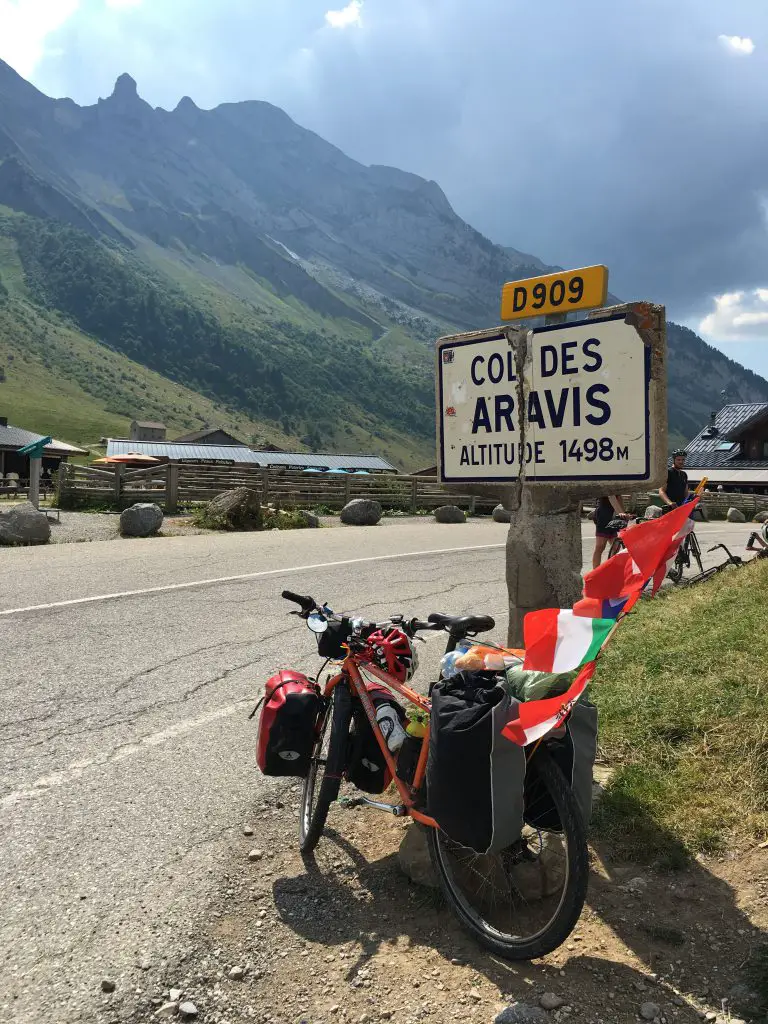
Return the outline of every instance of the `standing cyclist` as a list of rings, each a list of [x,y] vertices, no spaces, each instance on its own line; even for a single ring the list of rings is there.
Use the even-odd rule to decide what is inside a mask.
[[[672,507],[683,504],[689,495],[688,477],[684,470],[686,455],[685,449],[678,449],[673,454],[673,465],[668,471],[666,484],[659,489],[659,495],[666,505]]]
[[[617,537],[618,532],[609,528],[609,524],[617,518],[628,519],[628,515],[624,509],[620,495],[600,496],[594,515],[594,520],[596,528],[596,536],[592,562],[593,569],[597,568],[601,562],[603,553],[607,545]]]

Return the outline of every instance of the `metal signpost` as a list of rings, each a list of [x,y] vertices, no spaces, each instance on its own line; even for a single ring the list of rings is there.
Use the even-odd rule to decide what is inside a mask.
[[[506,552],[510,610],[509,643],[522,645],[522,619],[528,611],[544,607],[569,607],[581,596],[581,499],[647,489],[663,480],[667,461],[666,402],[666,341],[664,307],[644,303],[633,303],[596,311],[591,318],[574,322],[550,322],[536,329],[508,326],[442,338],[437,343],[436,399],[439,478],[448,488],[498,494],[512,514]],[[549,306],[572,296],[574,309],[602,303],[607,286],[607,269],[598,267],[506,284],[502,309],[510,317],[547,314]]]

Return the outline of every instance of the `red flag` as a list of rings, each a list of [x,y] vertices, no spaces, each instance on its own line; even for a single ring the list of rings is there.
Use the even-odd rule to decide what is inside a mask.
[[[616,599],[629,596],[635,592],[641,590],[648,578],[639,573],[632,557],[628,551],[621,551],[594,569],[584,575],[584,597],[599,600]]]
[[[563,695],[518,704],[515,709],[517,716],[509,721],[502,730],[502,735],[520,746],[524,746],[533,742],[561,725],[585,689],[595,670],[596,664],[592,661],[583,667],[569,689]]]
[[[700,499],[695,499],[658,518],[628,528],[622,531],[620,536],[636,565],[639,572],[646,580],[656,575],[662,565],[666,565],[668,549],[680,532],[680,540],[688,532],[691,514]]]

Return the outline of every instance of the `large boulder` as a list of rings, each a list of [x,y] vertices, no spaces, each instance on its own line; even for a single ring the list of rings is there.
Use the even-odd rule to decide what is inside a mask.
[[[136,537],[147,537],[157,533],[162,525],[163,521],[163,513],[160,507],[153,503],[137,503],[122,511],[120,518],[120,531],[123,536]]]
[[[51,531],[49,522],[46,515],[38,510],[28,501],[0,512],[0,545],[8,545],[12,546],[45,544],[49,541]]]
[[[258,492],[251,488],[239,487],[219,494],[206,505],[201,521],[201,525],[214,529],[237,531],[253,531],[263,529],[263,513]]]
[[[453,505],[444,505],[435,509],[434,514],[435,520],[439,523],[463,523],[467,520],[464,511],[457,506]]]
[[[494,522],[510,524],[511,520],[511,512],[501,504],[499,504],[492,510],[492,518]]]
[[[317,515],[308,510],[300,510],[299,514],[308,528],[320,528],[320,520]]]
[[[746,522],[746,515],[740,510],[734,507],[728,509],[726,516],[726,521],[733,523],[742,523]]]
[[[763,523],[768,522],[768,510],[757,513],[754,517],[754,522],[759,523]]]
[[[656,505],[647,506],[643,517],[647,520],[658,518],[662,515],[662,510],[660,506]]]
[[[382,508],[379,502],[371,499],[354,499],[344,506],[340,514],[341,522],[347,525],[375,525],[380,521],[382,514]]]

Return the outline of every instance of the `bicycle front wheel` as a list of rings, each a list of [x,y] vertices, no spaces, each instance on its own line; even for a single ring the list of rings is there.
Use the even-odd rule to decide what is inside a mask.
[[[464,928],[486,947],[507,960],[528,960],[546,955],[564,942],[580,916],[586,895],[588,876],[588,854],[584,824],[569,784],[544,747],[540,747],[528,765],[532,783],[526,790],[525,825],[519,841],[497,854],[480,854],[451,840],[439,829],[430,829],[428,838],[432,862],[445,897]]]
[[[690,536],[690,552],[697,563],[700,574],[704,572],[701,554],[701,550],[697,539],[693,533]]]
[[[346,683],[340,682],[333,691],[331,702],[325,710],[312,756],[309,771],[303,783],[300,807],[300,850],[304,855],[314,850],[322,834],[331,804],[337,799],[342,778],[347,765],[352,708],[351,695]]]

